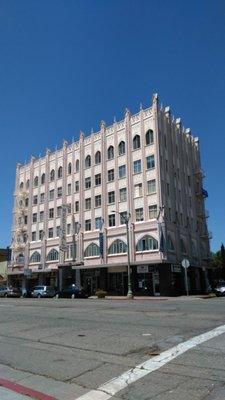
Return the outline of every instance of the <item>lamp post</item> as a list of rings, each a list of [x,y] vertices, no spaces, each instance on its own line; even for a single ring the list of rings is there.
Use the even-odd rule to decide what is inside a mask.
[[[133,299],[133,294],[131,284],[131,277],[130,258],[130,248],[129,229],[129,221],[131,217],[131,213],[127,213],[127,216],[125,216],[121,215],[121,217],[123,220],[126,226],[127,244],[127,263],[128,269],[127,267],[128,275],[128,287],[127,298],[129,299]],[[120,213],[117,211],[113,210],[112,213],[116,213],[120,215]]]
[[[82,225],[78,222],[75,222],[74,215],[73,218],[73,251],[72,258],[75,269],[76,281],[76,282],[79,287],[81,283],[80,270],[76,268],[77,262],[77,250],[76,235],[78,236],[81,226]]]

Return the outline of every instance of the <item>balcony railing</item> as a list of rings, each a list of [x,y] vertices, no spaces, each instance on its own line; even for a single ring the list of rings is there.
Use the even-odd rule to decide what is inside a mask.
[[[207,210],[201,210],[197,212],[197,216],[200,218],[204,219],[205,218],[209,218],[209,211]]]
[[[202,189],[196,192],[196,196],[199,197],[207,198],[208,197],[208,193],[204,188],[200,188]]]
[[[200,237],[203,239],[207,239],[211,240],[213,236],[212,237],[212,232],[211,231],[207,231],[207,232],[201,234]]]
[[[200,169],[196,171],[195,170],[194,175],[199,176],[203,179],[205,178],[205,174],[204,170]]]

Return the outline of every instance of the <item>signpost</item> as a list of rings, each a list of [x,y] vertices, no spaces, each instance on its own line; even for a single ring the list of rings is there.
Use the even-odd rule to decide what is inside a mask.
[[[183,259],[181,263],[182,267],[184,268],[185,276],[185,283],[187,297],[189,294],[188,283],[187,270],[190,265],[190,263],[188,259]]]

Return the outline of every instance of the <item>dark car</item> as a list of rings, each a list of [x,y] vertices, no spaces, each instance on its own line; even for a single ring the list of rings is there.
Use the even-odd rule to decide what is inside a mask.
[[[88,297],[86,293],[82,288],[75,284],[71,284],[69,285],[60,291],[56,294],[56,297],[65,298],[73,298],[71,299],[78,298],[86,298]]]
[[[1,286],[0,289],[0,297],[13,297],[17,298],[21,297],[22,293],[20,289],[18,288],[17,288],[10,286]]]
[[[213,289],[215,290],[213,290],[217,297],[220,297],[225,296],[225,282],[221,282]]]

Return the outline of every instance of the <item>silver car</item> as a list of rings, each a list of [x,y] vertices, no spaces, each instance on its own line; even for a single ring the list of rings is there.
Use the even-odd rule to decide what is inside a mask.
[[[214,288],[214,292],[218,298],[219,297],[225,296],[225,282],[219,282],[217,286]]]
[[[0,297],[14,297],[18,298],[21,297],[22,293],[20,289],[18,288],[17,288],[10,286],[1,286],[0,289]]]
[[[32,291],[31,294],[32,297],[35,298],[50,297],[54,297],[55,295],[55,289],[50,286],[40,285],[39,286],[35,286]]]

